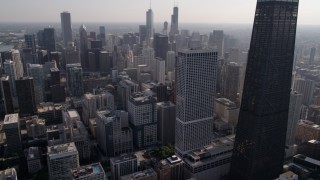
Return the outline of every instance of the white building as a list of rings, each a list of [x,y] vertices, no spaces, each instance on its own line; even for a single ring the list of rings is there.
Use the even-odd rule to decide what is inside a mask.
[[[174,72],[175,68],[175,57],[176,59],[175,52],[173,51],[168,51],[167,54],[166,70],[166,72]]]
[[[156,75],[155,80],[159,83],[165,84],[165,60],[158,58],[154,61],[156,61],[156,70],[155,68]]]
[[[213,118],[214,98],[216,86],[217,74],[217,52],[210,50],[183,50],[178,52],[176,68],[176,131],[175,133],[176,151],[179,155],[183,155],[195,149],[197,149],[209,144],[212,136],[213,122]]]

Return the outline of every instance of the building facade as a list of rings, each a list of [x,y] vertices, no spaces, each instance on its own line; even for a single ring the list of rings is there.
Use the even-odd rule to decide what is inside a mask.
[[[293,67],[296,31],[299,0],[258,0],[257,3],[250,48],[239,117],[233,155],[230,176],[231,179],[244,179],[248,180],[259,179],[264,180],[277,178],[283,169],[284,154],[290,97],[292,72]]]

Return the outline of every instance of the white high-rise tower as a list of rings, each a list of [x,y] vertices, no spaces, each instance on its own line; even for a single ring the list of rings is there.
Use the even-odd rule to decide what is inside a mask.
[[[178,52],[178,57],[176,63],[176,125],[175,140],[176,144],[175,148],[177,153],[182,156],[191,151],[202,147],[209,144],[211,140],[213,132],[213,117],[214,97],[216,85],[217,73],[217,52],[210,50],[183,50]]]

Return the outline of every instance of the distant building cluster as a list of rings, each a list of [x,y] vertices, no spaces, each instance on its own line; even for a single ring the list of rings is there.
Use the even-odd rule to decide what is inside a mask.
[[[247,40],[237,39],[219,28],[207,33],[185,29],[179,29],[179,9],[175,4],[170,24],[166,20],[160,30],[154,23],[154,14],[151,7],[146,12],[146,23],[138,26],[138,31],[110,33],[109,27],[101,26],[95,29],[83,24],[77,27],[72,26],[71,13],[61,12],[61,28],[49,27],[39,30],[28,30],[20,36],[14,37],[18,40],[14,49],[0,52],[0,163],[0,179],[29,179],[122,180],[221,180],[227,179],[254,180],[276,180],[319,179],[320,157],[320,127],[319,44],[304,42],[295,44],[299,0],[258,0],[250,45]]]

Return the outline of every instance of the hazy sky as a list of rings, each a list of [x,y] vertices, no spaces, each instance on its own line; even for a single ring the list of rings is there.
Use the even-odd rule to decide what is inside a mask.
[[[70,11],[73,22],[145,22],[145,13],[149,6],[149,0],[2,0],[0,8],[0,22],[60,22],[60,12],[65,11]],[[252,23],[254,15],[255,6],[257,0],[180,0],[179,3],[180,12],[179,16],[180,22],[191,23]],[[299,24],[320,24],[320,0],[300,0],[299,19]],[[161,22],[168,21],[170,24],[170,16],[172,13],[172,8],[174,4],[174,0],[152,0],[152,7],[154,14],[155,22]]]

